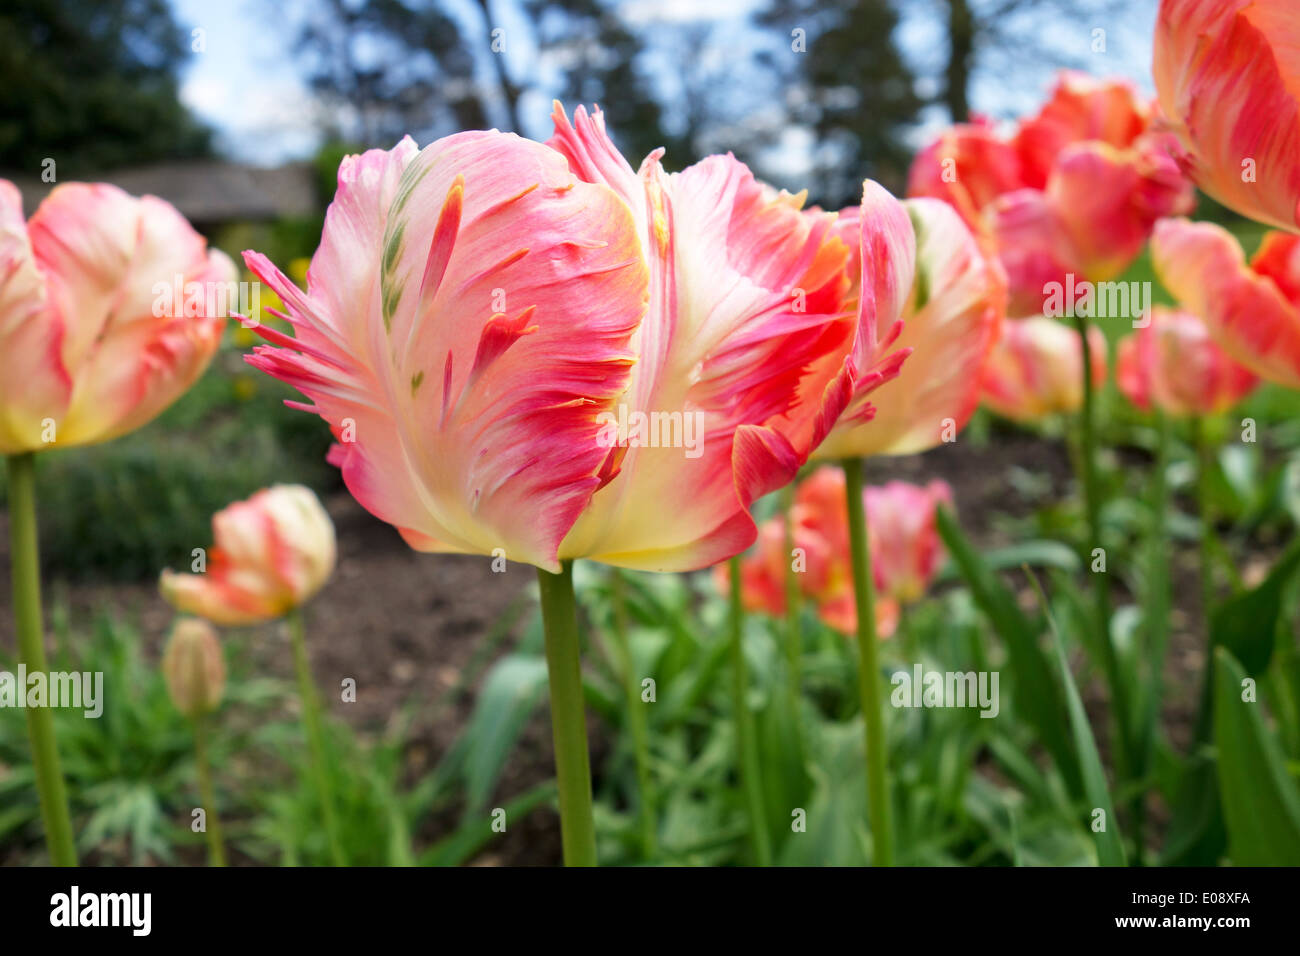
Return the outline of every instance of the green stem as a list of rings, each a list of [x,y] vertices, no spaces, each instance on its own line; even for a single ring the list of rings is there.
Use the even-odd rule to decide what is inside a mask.
[[[11,553],[11,577],[19,662],[30,672],[49,672],[44,650],[36,520],[34,454],[30,452],[7,457]],[[57,748],[52,710],[47,707],[29,707],[25,709],[37,791],[50,860],[54,866],[77,866],[77,860],[65,785]]]
[[[564,561],[559,575],[538,568],[538,577],[544,626],[552,727],[558,788],[564,862],[566,866],[597,866],[590,770],[577,620],[571,561]]]
[[[226,867],[226,860],[220,822],[211,774],[207,743],[208,723],[206,715],[199,715],[194,722],[194,730],[197,771],[200,795],[205,812],[205,830],[209,851],[209,865],[216,867]]]
[[[320,709],[306,648],[302,609],[294,608],[286,617],[289,628],[301,703],[304,727],[308,740],[311,763],[333,866],[345,866],[346,861],[339,835],[325,751]]]
[[[1196,495],[1200,528],[1200,577],[1202,608],[1206,631],[1208,636],[1210,617],[1215,601],[1215,591],[1213,569],[1215,544],[1213,504],[1210,484],[1213,462],[1213,452],[1206,433],[1205,420],[1197,415],[1192,420],[1193,441],[1196,459]]]
[[[740,559],[734,556],[730,561],[730,638],[733,684],[733,707],[743,790],[745,794],[754,857],[758,866],[769,866],[771,862],[771,847],[767,828],[757,745],[748,698],[748,675],[743,643],[744,616],[742,598]]]
[[[655,811],[656,801],[650,768],[647,717],[630,645],[623,572],[616,568],[611,568],[615,635],[622,659],[629,726],[632,738],[638,788],[638,807],[644,857],[649,861],[657,856]]]
[[[881,688],[874,604],[874,589],[863,493],[864,489],[862,461],[855,458],[842,461],[845,477],[857,623],[858,671],[861,702],[864,720],[867,765],[868,813],[873,839],[873,862],[879,866],[893,866],[894,854],[883,697]]]
[[[785,649],[786,656],[787,702],[795,738],[796,749],[802,759],[803,737],[801,716],[802,694],[802,664],[801,594],[797,573],[794,569],[793,558],[795,543],[793,511],[796,484],[792,482],[781,491],[780,503],[784,519],[784,584],[786,619]]]
[[[1109,579],[1109,570],[1102,572],[1091,571],[1091,555],[1094,548],[1103,548],[1101,522],[1101,491],[1097,465],[1097,445],[1095,423],[1096,396],[1092,378],[1092,358],[1087,336],[1088,322],[1086,317],[1075,315],[1074,323],[1081,342],[1083,402],[1079,417],[1081,446],[1080,452],[1087,530],[1090,546],[1086,548],[1094,596],[1098,644],[1112,699],[1116,733],[1115,740],[1116,769],[1119,778],[1127,780],[1131,771],[1131,725],[1127,690],[1112,640],[1110,627],[1112,616]]]

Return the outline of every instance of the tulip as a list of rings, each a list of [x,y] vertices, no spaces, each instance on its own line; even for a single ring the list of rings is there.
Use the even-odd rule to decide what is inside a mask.
[[[208,249],[204,240],[170,204],[151,196],[133,198],[112,185],[73,183],[56,186],[24,224],[19,193],[11,183],[0,179],[0,452],[7,455],[103,442],[146,425],[191,386],[208,365],[219,343],[225,315],[215,307],[227,301],[228,284],[237,278],[233,264],[221,251]]]
[[[203,619],[182,617],[175,626],[164,653],[162,669],[169,695],[179,711],[193,722],[199,786],[205,810],[204,829],[208,842],[210,864],[216,866],[225,866],[225,855],[207,747],[207,716],[219,706],[226,679],[226,671],[220,643],[212,626]]]
[[[335,817],[320,710],[305,643],[302,606],[319,591],[332,573],[336,559],[335,528],[312,490],[296,485],[275,485],[218,512],[212,518],[214,544],[200,573],[162,572],[160,592],[176,609],[224,625],[246,625],[284,617],[288,626],[303,713],[303,722],[332,860],[336,866],[345,862]]]
[[[760,528],[757,548],[741,562],[741,591],[746,608],[778,616],[785,612],[784,568],[795,562],[801,596],[811,602],[826,625],[849,634],[857,632],[857,618],[853,593],[844,474],[838,469],[821,468],[799,483],[791,513],[796,554],[785,548],[784,531],[780,518],[771,519]],[[901,608],[922,598],[944,554],[935,525],[935,508],[952,503],[951,489],[943,481],[934,481],[923,487],[897,481],[864,489],[874,579],[876,630],[879,639],[894,634]],[[724,564],[715,571],[720,589],[725,590],[731,575]]]
[[[162,668],[169,695],[179,711],[187,717],[196,718],[216,710],[222,698],[226,679],[226,671],[219,640],[213,627],[202,619],[186,617],[179,620],[174,628],[164,653]]]
[[[1185,153],[1180,159],[1198,185],[1219,202],[1250,218],[1290,231],[1300,230],[1300,23],[1293,0],[1162,0],[1157,18],[1152,68],[1160,104]]]
[[[606,136],[602,115],[578,110],[572,122],[557,108],[555,137],[546,145],[495,132],[457,133],[419,151],[411,141],[345,159],[304,293],[255,252],[245,261],[284,301],[295,338],[262,327],[268,342],[249,361],[307,394],[339,440],[332,457],[354,497],[419,550],[500,555],[538,566],[546,630],[566,862],[594,863],[594,838],[570,563],[579,556],[638,570],[688,570],[708,566],[748,548],[757,534],[749,504],[790,480],[846,404],[854,386],[854,316],[843,308],[847,248],[832,234],[833,215],[804,213],[801,198],[773,192],[731,157],[710,157],[680,173],[666,174],[655,152],[635,172]]]
[[[971,227],[993,238],[1009,281],[1009,316],[1041,314],[1045,282],[1061,282],[1068,273],[1094,282],[1115,278],[1135,259],[1158,217],[1189,211],[1193,194],[1172,153],[1173,139],[1160,129],[1156,113],[1127,81],[1098,79],[1065,70],[1041,112],[1020,121],[1013,135],[1001,138],[987,122],[958,125],[917,155],[909,175],[909,195],[941,198],[953,204]]]
[[[216,513],[212,519],[214,546],[206,557],[206,570],[198,574],[163,572],[159,585],[164,597],[179,610],[229,627],[279,619],[300,607],[320,590],[334,569],[336,553],[334,529],[327,513],[310,489],[297,485],[277,485],[259,492]]]
[[[0,451],[7,459],[14,611],[20,661],[33,671],[48,671],[43,646],[35,510],[35,451],[112,440],[151,421],[199,377],[218,345],[223,316],[209,307],[234,277],[234,267],[222,253],[207,249],[204,241],[170,205],[154,197],[132,198],[112,185],[71,183],[57,186],[25,223],[18,189],[0,179]],[[27,715],[37,789],[52,864],[75,865],[76,855],[51,714],[46,709],[31,709]],[[181,288],[182,299],[159,293]]]
[[[1291,388],[1300,388],[1300,236],[1275,232],[1267,233],[1249,265],[1236,238],[1216,224],[1168,218],[1157,225],[1152,242],[1152,264],[1160,280],[1183,308],[1202,319],[1215,343],[1233,359],[1263,379]]]
[[[951,206],[933,199],[898,200],[870,180],[864,186],[863,206],[842,210],[835,228],[855,252],[850,260],[851,296],[856,298],[864,278],[861,248],[875,249],[878,264],[867,271],[871,292],[863,301],[862,313],[871,325],[887,329],[885,338],[896,350],[886,361],[906,359],[887,385],[870,394],[858,394],[812,457],[821,461],[881,454],[912,454],[954,439],[979,404],[980,370],[996,338],[1005,308],[1006,280],[995,258],[989,257]],[[872,367],[863,362],[857,370],[858,382],[871,382]],[[855,353],[857,359],[878,363],[878,354]]]
[[[1230,408],[1254,388],[1258,380],[1253,374],[1233,360],[1212,341],[1205,323],[1192,313],[1156,306],[1151,311],[1148,324],[1119,342],[1116,364],[1116,378],[1119,389],[1135,405],[1145,411],[1157,409],[1166,414],[1179,417],[1217,414]]]
[[[983,377],[983,402],[998,413],[1019,422],[1031,422],[1053,414],[1077,411],[1083,403],[1082,374],[1082,350],[1079,337],[1067,326],[1053,319],[1038,317],[1004,322],[1001,337],[990,355]],[[1092,386],[1100,387],[1106,378],[1106,344],[1101,332],[1093,326],[1088,328]]]

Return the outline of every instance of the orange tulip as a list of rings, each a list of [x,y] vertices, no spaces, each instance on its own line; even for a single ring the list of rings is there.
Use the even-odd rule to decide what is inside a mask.
[[[1152,240],[1152,262],[1158,277],[1183,308],[1203,320],[1213,340],[1232,358],[1263,379],[1291,388],[1300,388],[1300,236],[1275,232],[1267,234],[1249,265],[1237,240],[1222,227],[1209,223],[1170,218],[1158,224]]]
[[[0,179],[0,455],[103,442],[136,429],[154,419],[202,374],[220,342],[228,284],[236,279],[235,267],[223,253],[211,249],[170,204],[151,196],[133,198],[112,185],[72,183],[57,186],[24,223],[19,192],[10,182]]]
[[[319,591],[334,569],[336,549],[333,525],[316,496],[304,486],[278,485],[259,492],[216,513],[212,518],[214,546],[205,558],[206,568],[198,573],[162,572],[160,587],[163,597],[179,610],[224,625],[243,625],[280,618],[306,602]]]
[[[1245,216],[1288,230],[1300,230],[1300,13],[1294,0],[1162,0],[1156,22],[1153,68],[1160,104],[1186,155],[1180,158],[1198,185],[1209,195]]]
[[[1000,415],[1022,422],[1034,421],[1053,414],[1076,411],[1083,403],[1082,350],[1078,334],[1063,323],[1043,317],[1003,322],[1002,336],[990,355],[984,371],[983,402]],[[1100,388],[1106,378],[1106,345],[1104,337],[1096,327],[1090,325],[1088,333],[1093,385]]]
[[[1210,415],[1225,411],[1251,391],[1259,381],[1255,376],[1232,359],[1213,342],[1204,322],[1191,313],[1156,306],[1151,311],[1149,324],[1120,341],[1117,352],[1116,369],[1117,385],[1129,400],[1144,411],[1155,408],[1174,416]]]

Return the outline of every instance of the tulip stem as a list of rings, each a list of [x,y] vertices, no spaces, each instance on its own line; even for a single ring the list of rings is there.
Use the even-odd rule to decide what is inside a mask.
[[[220,822],[212,779],[207,742],[208,736],[208,721],[206,715],[201,714],[194,719],[194,734],[197,772],[200,795],[205,812],[205,833],[209,850],[209,866],[226,867],[226,860]]]
[[[305,642],[302,608],[293,608],[286,617],[291,639],[305,732],[307,736],[313,775],[328,841],[332,866],[345,866],[346,861],[339,835],[326,759],[320,708],[312,675]]]
[[[842,462],[845,475],[857,626],[859,688],[864,722],[867,767],[868,814],[873,840],[873,862],[879,866],[893,866],[894,852],[889,789],[887,744],[875,617],[874,590],[864,497],[863,468],[860,459],[850,458]]]
[[[19,661],[30,672],[47,673],[48,666],[44,650],[36,519],[34,453],[28,453],[7,456],[11,576]],[[56,743],[52,710],[47,707],[29,707],[25,709],[37,792],[51,865],[76,866],[77,860],[65,785]]]
[[[749,819],[752,846],[755,862],[760,866],[771,866],[771,846],[767,827],[757,744],[748,699],[749,682],[743,642],[744,620],[740,562],[738,557],[731,557],[729,569],[730,623],[730,642],[732,665],[734,719],[742,782]]]
[[[591,778],[585,718],[585,701],[581,671],[580,650],[571,561],[564,561],[559,575],[537,569],[544,628],[552,728],[558,789],[564,864],[568,866],[597,866],[597,861],[592,802]]]
[[[1193,442],[1196,461],[1196,495],[1200,528],[1200,578],[1203,616],[1208,636],[1210,625],[1210,617],[1215,601],[1213,566],[1215,546],[1213,504],[1210,482],[1213,464],[1213,452],[1208,439],[1204,418],[1195,415],[1192,419]]]
[[[795,539],[793,511],[796,485],[793,481],[782,490],[780,502],[784,523],[784,581],[786,620],[786,668],[788,705],[795,737],[796,748],[801,760],[803,753],[803,738],[801,716],[802,692],[802,662],[801,593],[794,562]]]
[[[1097,444],[1095,422],[1096,391],[1093,384],[1092,356],[1087,335],[1089,324],[1086,316],[1074,315],[1074,323],[1080,339],[1083,401],[1079,416],[1080,436],[1080,462],[1088,539],[1086,565],[1090,571],[1094,596],[1097,640],[1112,700],[1114,720],[1116,726],[1115,759],[1118,777],[1127,780],[1132,769],[1130,755],[1131,728],[1127,691],[1112,640],[1110,624],[1112,616],[1108,570],[1092,570],[1094,549],[1101,549],[1103,562],[1106,555],[1102,541],[1101,514],[1101,490],[1097,467]]]
[[[641,828],[643,856],[648,860],[654,859],[657,853],[654,786],[650,768],[646,709],[640,695],[640,683],[637,678],[630,642],[626,603],[626,584],[622,571],[611,567],[611,587],[615,635],[622,659],[629,728],[631,732],[638,788],[638,815]]]

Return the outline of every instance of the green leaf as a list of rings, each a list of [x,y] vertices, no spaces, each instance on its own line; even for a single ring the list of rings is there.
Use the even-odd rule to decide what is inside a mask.
[[[1300,566],[1300,539],[1298,539],[1275,564],[1264,581],[1254,588],[1229,598],[1215,609],[1211,617],[1211,633],[1213,644],[1227,649],[1245,668],[1249,675],[1259,675],[1267,668],[1273,650],[1277,622],[1285,589]]]
[[[1257,703],[1242,700],[1241,692],[1246,673],[1241,664],[1224,648],[1215,651],[1214,735],[1218,758],[1218,778],[1232,861],[1238,865],[1300,865],[1300,793],[1288,775],[1280,746],[1266,728]]]
[[[540,701],[547,684],[547,669],[545,659],[538,655],[512,654],[501,659],[486,677],[466,733],[467,745],[465,760],[466,797],[465,816],[479,813],[490,797],[506,759],[516,742],[524,726]]]
[[[938,529],[958,570],[970,589],[978,606],[991,621],[1007,647],[1013,685],[1017,690],[1016,707],[1026,717],[1053,758],[1072,793],[1080,786],[1079,768],[1069,742],[1064,708],[1059,687],[1038,641],[1038,631],[1019,608],[1011,592],[990,570],[961,532],[951,514],[945,509],[939,509],[937,516]]]

